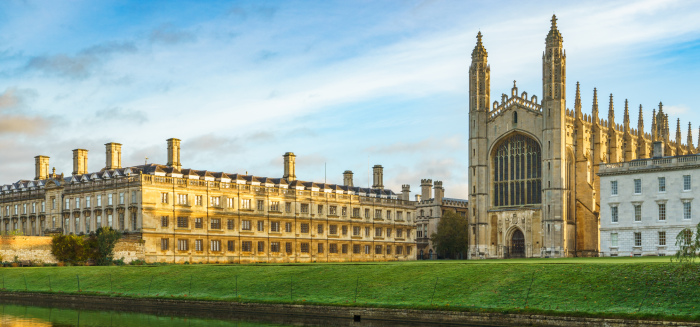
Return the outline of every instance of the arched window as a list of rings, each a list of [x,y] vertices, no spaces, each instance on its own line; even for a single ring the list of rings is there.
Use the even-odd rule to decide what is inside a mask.
[[[517,112],[513,112],[513,122],[514,124],[518,123],[518,117]]]
[[[541,203],[541,148],[537,141],[525,135],[517,134],[506,138],[495,150],[492,160],[493,192],[494,206],[511,206]]]

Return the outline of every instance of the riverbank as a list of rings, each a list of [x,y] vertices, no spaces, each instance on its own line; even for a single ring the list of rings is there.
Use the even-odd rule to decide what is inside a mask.
[[[668,258],[602,258],[594,259],[504,260],[380,263],[256,265],[183,265],[159,266],[0,268],[4,290],[47,294],[103,296],[114,298],[158,300],[193,300],[243,304],[269,304],[355,308],[431,311],[460,313],[540,315],[562,317],[681,321],[700,321],[700,290],[697,271],[682,270],[676,265],[668,263]]]

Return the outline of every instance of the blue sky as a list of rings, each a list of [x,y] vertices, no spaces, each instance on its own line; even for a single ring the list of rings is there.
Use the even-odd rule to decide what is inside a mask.
[[[492,101],[509,92],[515,79],[520,91],[541,95],[541,57],[552,13],[557,13],[567,55],[567,106],[573,108],[576,81],[581,82],[584,111],[590,113],[593,86],[598,88],[602,115],[606,116],[608,96],[613,92],[617,121],[621,124],[625,98],[629,99],[634,127],[640,103],[644,107],[646,132],[651,124],[651,111],[662,100],[673,122],[680,117],[684,139],[689,121],[693,123],[695,146],[700,118],[694,102],[700,69],[700,4],[696,1],[406,1],[15,1],[0,1],[0,185],[34,177],[34,155],[47,155],[58,172],[72,172],[71,149],[88,148],[90,172],[104,167],[104,142],[123,143],[123,165],[166,161],[166,138],[181,138],[183,167],[278,177],[282,175],[282,155],[289,150],[297,154],[297,177],[303,180],[323,181],[326,163],[328,183],[341,183],[343,170],[354,170],[356,186],[367,184],[367,165],[384,165],[386,186],[400,192],[400,184],[410,184],[415,195],[422,177],[444,181],[447,197],[467,198],[468,69],[477,31],[482,31],[491,67]]]

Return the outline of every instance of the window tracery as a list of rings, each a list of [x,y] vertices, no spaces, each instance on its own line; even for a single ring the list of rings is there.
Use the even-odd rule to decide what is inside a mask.
[[[494,206],[510,206],[534,204],[541,204],[541,148],[537,141],[520,133],[506,138],[497,148],[492,159]]]

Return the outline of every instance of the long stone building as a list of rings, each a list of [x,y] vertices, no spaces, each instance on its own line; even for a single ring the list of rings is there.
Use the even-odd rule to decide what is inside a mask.
[[[653,142],[659,141],[665,144],[665,157],[699,153],[693,145],[689,127],[686,145],[683,141],[679,119],[675,139],[669,138],[669,116],[664,113],[662,103],[653,113],[650,131],[645,133],[641,105],[636,129],[631,124],[628,103],[625,99],[622,124],[617,123],[611,93],[606,118],[600,117],[597,92],[594,88],[591,114],[584,114],[581,104],[580,85],[576,83],[576,96],[573,110],[566,107],[566,55],[563,45],[563,39],[553,15],[542,56],[542,100],[538,103],[538,96],[519,91],[515,83],[509,94],[501,94],[500,101],[490,101],[490,67],[487,60],[488,55],[479,32],[469,71],[469,138],[470,234],[471,258],[491,258],[517,256],[542,257],[593,256],[600,252],[599,218],[600,212],[600,180],[597,174],[601,164],[623,162],[650,157]]]
[[[3,185],[0,194],[0,228],[4,233],[19,232],[25,235],[40,235],[49,230],[78,234],[91,232],[102,226],[109,226],[141,238],[145,244],[145,259],[149,262],[193,262],[216,263],[366,261],[415,260],[415,205],[409,199],[408,188],[401,195],[383,188],[383,167],[374,166],[374,185],[370,188],[354,187],[350,170],[345,172],[343,185],[297,181],[295,171],[295,154],[284,154],[284,177],[276,178],[201,170],[183,169],[180,160],[180,139],[168,139],[168,165],[151,164],[121,167],[121,143],[106,143],[106,166],[98,172],[88,173],[87,168],[87,149],[73,150],[73,172],[69,177],[49,172],[49,157],[36,156],[36,175],[34,180],[21,180],[10,185]]]

